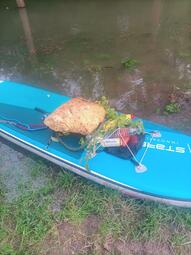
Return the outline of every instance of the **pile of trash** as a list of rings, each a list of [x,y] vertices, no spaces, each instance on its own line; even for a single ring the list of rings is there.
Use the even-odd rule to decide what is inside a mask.
[[[130,114],[124,114],[118,113],[115,109],[110,107],[108,101],[104,96],[99,102],[93,102],[80,98],[73,98],[59,107],[44,120],[45,125],[54,131],[62,138],[67,135],[71,136],[75,134],[80,134],[79,144],[80,142],[80,149],[86,149],[86,155],[88,160],[95,156],[99,152],[103,150],[113,155],[126,159],[133,159],[143,144],[145,137],[143,122],[139,119]],[[62,139],[62,144],[65,145],[63,141],[65,139]]]

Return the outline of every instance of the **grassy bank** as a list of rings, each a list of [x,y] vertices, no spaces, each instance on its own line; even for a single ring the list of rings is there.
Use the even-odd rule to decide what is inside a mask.
[[[39,161],[31,167],[30,171],[31,179],[36,180],[45,176],[47,180],[44,185],[37,189],[26,187],[21,181],[18,188],[20,192],[18,196],[12,200],[6,200],[6,190],[3,177],[1,179],[0,200],[0,255],[7,255],[52,254],[50,255],[67,254],[148,254],[191,254],[191,210],[171,207],[149,202],[131,199],[123,196],[117,192],[100,186],[87,181],[75,175],[65,172],[61,169],[42,161]]]

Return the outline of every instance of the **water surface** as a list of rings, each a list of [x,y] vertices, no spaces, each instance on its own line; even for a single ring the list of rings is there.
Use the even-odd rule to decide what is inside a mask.
[[[94,0],[65,0],[43,1],[37,0],[27,1],[27,9],[17,9],[14,1],[1,0],[0,12],[0,80],[5,79],[34,84],[43,87],[71,96],[82,96],[88,98],[96,99],[103,95],[109,98],[113,106],[124,112],[133,112],[141,117],[145,117],[186,131],[191,132],[190,96],[191,86],[191,0],[176,0],[172,1],[162,0],[104,0],[100,1]],[[178,99],[182,105],[181,113],[170,116],[163,116],[164,105],[168,102],[172,93],[178,94]],[[122,67],[121,62],[126,57],[134,59],[138,62],[137,66],[134,70],[130,71]]]

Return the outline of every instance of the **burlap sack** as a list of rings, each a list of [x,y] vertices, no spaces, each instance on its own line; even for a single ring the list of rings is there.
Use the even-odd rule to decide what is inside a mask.
[[[59,107],[44,120],[45,125],[46,125],[51,129],[57,132],[68,133],[76,133],[84,135],[87,135],[91,133],[98,127],[100,123],[104,121],[105,115],[106,114],[105,110],[102,106],[97,103],[91,102],[84,99],[78,98],[74,98]]]

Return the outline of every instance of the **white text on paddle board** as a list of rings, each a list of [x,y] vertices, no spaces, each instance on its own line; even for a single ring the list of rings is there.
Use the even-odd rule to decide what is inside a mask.
[[[158,144],[152,144],[148,142],[144,142],[143,147],[147,147],[152,149],[156,149],[158,150],[171,152],[182,153],[182,154],[186,152],[187,150],[187,148],[183,147],[170,145]],[[191,153],[191,146],[188,144],[187,143],[189,153]]]

